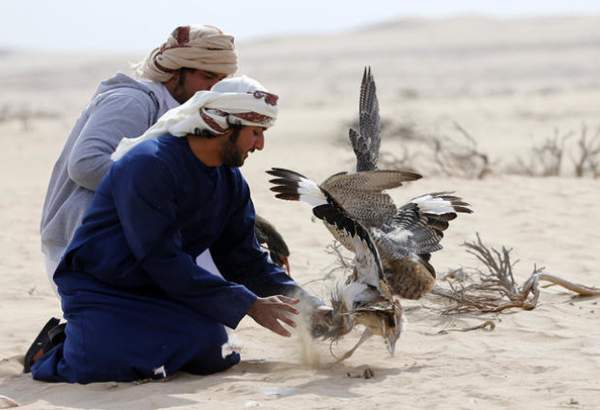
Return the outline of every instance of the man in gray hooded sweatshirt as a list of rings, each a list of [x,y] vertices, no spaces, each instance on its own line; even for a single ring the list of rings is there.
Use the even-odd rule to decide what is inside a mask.
[[[133,138],[141,135],[166,111],[185,102],[198,91],[210,89],[214,84],[237,70],[237,60],[233,37],[212,26],[183,26],[175,29],[164,44],[154,50],[137,67],[138,80],[120,73],[101,83],[92,99],[74,126],[54,167],[43,206],[41,225],[42,250],[45,256],[46,270],[52,284],[56,290],[52,277],[63,253],[78,227],[100,181],[112,164],[111,155],[122,138]]]

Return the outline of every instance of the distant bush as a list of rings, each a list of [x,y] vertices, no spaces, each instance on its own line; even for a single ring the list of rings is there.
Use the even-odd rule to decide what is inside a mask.
[[[378,164],[381,169],[408,169],[432,175],[440,175],[473,179],[482,179],[492,173],[492,163],[488,154],[479,149],[476,139],[457,123],[454,123],[456,134],[448,135],[430,135],[419,132],[415,124],[411,122],[395,123],[387,119],[381,119],[381,132],[383,144],[387,142],[401,142],[400,152],[396,149],[381,149]],[[358,130],[358,123],[354,122],[346,126]],[[347,137],[344,143],[348,144]]]
[[[24,131],[31,130],[33,120],[52,118],[50,119],[62,118],[59,113],[47,110],[33,109],[26,107],[15,108],[9,105],[0,106],[0,123],[12,121],[20,122]]]
[[[382,147],[379,156],[378,166],[382,169],[403,169],[412,170],[429,175],[439,175],[471,179],[482,179],[493,174],[510,174],[536,177],[567,176],[600,178],[600,126],[592,133],[586,125],[582,126],[576,139],[576,132],[572,131],[562,134],[555,128],[553,136],[530,148],[525,155],[520,156],[503,166],[499,158],[492,159],[490,154],[478,147],[477,139],[458,123],[454,122],[453,132],[436,135],[421,133],[413,122],[396,122],[382,117],[381,124]],[[345,129],[350,127],[358,130],[358,122],[344,124]],[[349,145],[347,132],[342,140],[345,145]],[[389,145],[396,145],[396,149],[390,149]],[[398,142],[402,143],[398,149]]]
[[[572,131],[562,134],[555,128],[553,137],[548,138],[541,143],[532,147],[526,157],[519,157],[506,168],[506,173],[539,177],[570,175],[580,178],[587,176],[594,178],[600,178],[600,126],[591,135],[587,126],[583,124],[576,139],[576,132]],[[568,155],[573,170],[571,172],[565,159]]]

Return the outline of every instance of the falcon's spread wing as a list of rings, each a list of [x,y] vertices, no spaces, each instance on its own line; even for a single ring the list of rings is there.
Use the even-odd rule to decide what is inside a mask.
[[[334,174],[322,183],[321,187],[329,192],[351,217],[368,227],[378,227],[392,218],[396,214],[397,209],[391,197],[382,191],[401,186],[403,182],[418,180],[422,176],[412,172],[393,170],[375,170],[355,173],[342,173]]]
[[[411,171],[393,170],[372,170],[367,171],[352,173],[341,172],[333,175],[328,178],[322,183],[322,187],[328,190],[342,190],[352,189],[373,192],[380,192],[384,190],[395,188],[401,186],[403,182],[413,181],[422,178],[422,175]]]
[[[440,242],[443,237],[443,232],[449,227],[449,222],[457,217],[457,213],[472,213],[468,203],[464,202],[461,198],[453,195],[449,192],[438,192],[422,195],[414,198],[400,208],[393,218],[392,229],[375,237],[386,257],[393,258],[403,257],[410,253],[421,255],[426,260],[431,252],[442,249]]]
[[[375,169],[378,160],[381,138],[380,134],[381,128],[379,112],[379,107],[374,79],[372,75],[370,67],[365,67],[361,84],[359,104],[359,131],[352,129],[349,130],[349,137],[357,158],[357,162],[356,171],[367,171]]]
[[[356,269],[354,281],[380,290],[380,281],[384,280],[383,270],[378,251],[368,231],[361,223],[350,216],[328,191],[318,185],[313,181],[296,172],[274,167],[266,172],[276,178],[269,181],[275,186],[270,189],[276,193],[276,197],[282,199],[303,201],[313,206],[313,214],[327,223],[336,231],[336,235],[345,238],[352,243],[355,254],[355,265]]]

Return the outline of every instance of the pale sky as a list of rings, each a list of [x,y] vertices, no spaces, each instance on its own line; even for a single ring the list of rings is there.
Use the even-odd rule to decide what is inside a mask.
[[[234,35],[238,41],[275,35],[337,32],[400,17],[441,17],[476,14],[497,17],[522,17],[540,15],[600,15],[600,1],[596,0],[445,0],[329,0],[227,0],[103,0],[99,1],[79,0],[0,0],[0,48],[89,51],[143,52],[165,40],[167,35],[178,25],[195,24],[213,24]]]

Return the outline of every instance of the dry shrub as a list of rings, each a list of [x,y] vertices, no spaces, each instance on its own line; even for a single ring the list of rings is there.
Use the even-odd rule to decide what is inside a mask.
[[[588,175],[592,176],[594,178],[600,178],[600,127],[598,127],[592,136],[588,135],[588,129],[584,124],[581,129],[580,136],[577,142],[577,146],[573,151],[571,155],[571,160],[574,166],[574,172],[576,177],[582,177]]]
[[[62,117],[59,113],[42,109],[34,109],[27,107],[14,108],[9,105],[5,105],[0,108],[0,123],[12,121],[20,122],[24,131],[28,131],[32,129],[32,124],[34,120],[45,119],[57,119]]]
[[[503,246],[500,250],[486,246],[477,233],[477,241],[464,243],[468,253],[472,255],[482,264],[484,268],[474,268],[475,275],[468,275],[460,280],[454,280],[446,274],[448,289],[437,285],[431,293],[449,300],[451,304],[442,310],[442,314],[483,313],[497,313],[512,308],[518,308],[526,310],[534,309],[537,305],[540,293],[539,281],[546,281],[563,287],[576,293],[581,296],[600,296],[600,289],[571,282],[554,275],[546,273],[544,268],[534,266],[529,278],[520,286],[515,280],[513,270],[518,261],[511,261],[511,250]]]
[[[484,179],[490,175],[504,173],[534,177],[544,177],[570,175],[577,177],[587,177],[600,178],[600,126],[592,133],[586,125],[581,126],[578,139],[575,131],[563,133],[554,128],[553,136],[530,148],[524,156],[519,156],[508,166],[500,167],[498,159],[492,160],[489,154],[479,147],[476,138],[457,122],[453,122],[454,133],[429,135],[419,131],[415,123],[411,122],[396,123],[392,120],[381,118],[381,139],[392,144],[385,144],[380,153],[378,165],[380,169],[401,169],[410,170],[431,176],[437,175],[469,179]],[[347,125],[358,130],[358,122],[356,121]],[[571,159],[572,172],[565,168],[569,165],[565,159]],[[390,149],[389,146],[400,142],[400,148]],[[349,145],[348,137],[344,135],[343,144]]]
[[[573,175],[578,178],[589,176],[596,178],[600,178],[600,127],[591,135],[586,125],[582,125],[578,139],[574,139],[576,133],[572,131],[562,134],[555,128],[553,136],[536,145],[531,148],[526,158],[518,157],[515,162],[506,168],[507,173],[537,177],[545,177],[567,175]],[[568,153],[574,170],[570,173],[566,168],[565,159]]]
[[[469,179],[482,179],[492,173],[491,163],[488,155],[479,149],[476,139],[462,127],[458,123],[454,122],[454,127],[458,132],[458,136],[444,137],[430,137],[429,142],[432,150],[433,160],[438,172],[443,175],[453,177],[459,177]]]
[[[412,122],[395,123],[388,119],[381,119],[381,140],[390,142],[403,144],[399,149],[382,149],[379,156],[378,167],[382,169],[398,169],[411,170],[429,175],[439,175],[471,179],[482,179],[492,173],[492,163],[488,155],[479,148],[476,139],[461,126],[454,121],[454,128],[457,134],[440,136],[423,134],[417,128],[416,124]],[[346,125],[358,130],[358,121]],[[347,137],[344,137],[344,144],[348,144]]]

